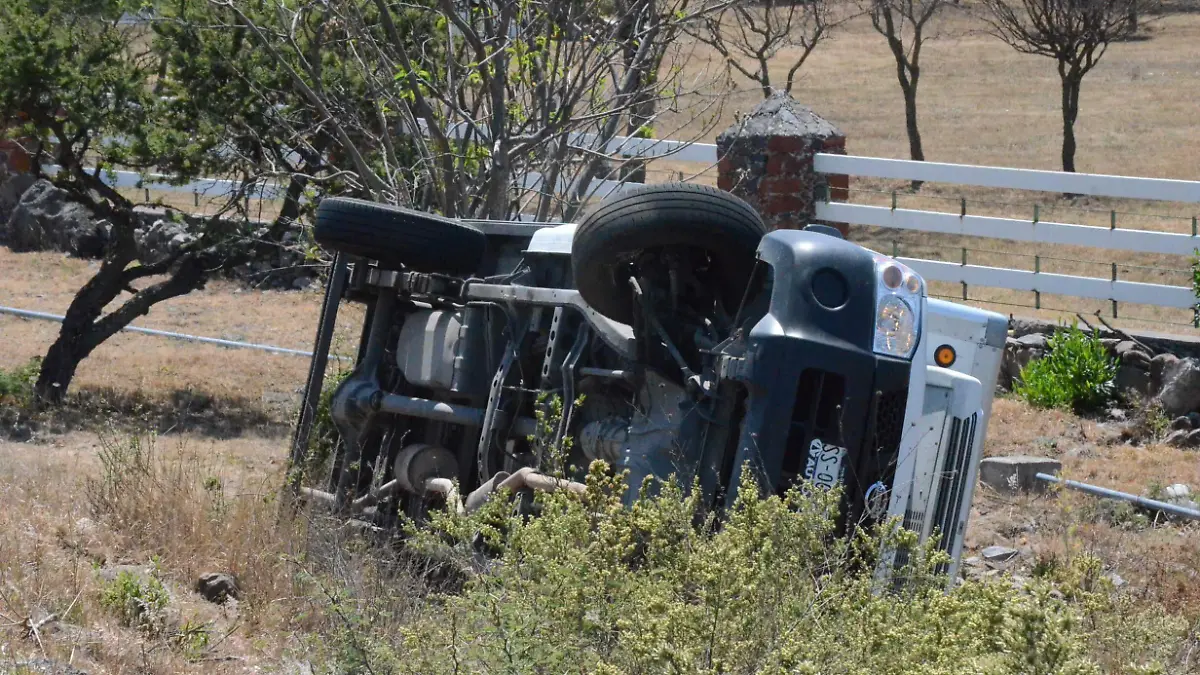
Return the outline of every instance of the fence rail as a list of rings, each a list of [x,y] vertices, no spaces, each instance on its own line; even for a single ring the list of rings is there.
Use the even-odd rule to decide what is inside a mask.
[[[968,214],[964,200],[958,213],[896,208],[894,198],[892,207],[825,201],[816,205],[815,216],[824,221],[930,233],[999,239],[1041,245],[1067,245],[1146,254],[1185,256],[1200,248],[1194,217],[1191,234],[1117,228],[1115,216],[1110,227],[1040,221],[1035,207],[1031,220]],[[970,186],[1200,204],[1200,182],[963,165],[826,154],[815,155],[814,170],[824,174],[957,184]],[[1197,299],[1191,287],[1118,280],[1116,263],[1110,279],[1042,272],[1036,253],[1034,271],[967,264],[965,253],[961,263],[906,257],[898,257],[928,280],[963,284],[965,299],[969,285],[1035,293],[1035,308],[1040,308],[1041,293],[1111,301],[1115,316],[1118,302],[1196,311]],[[1193,324],[1200,328],[1200,314],[1194,314]]]

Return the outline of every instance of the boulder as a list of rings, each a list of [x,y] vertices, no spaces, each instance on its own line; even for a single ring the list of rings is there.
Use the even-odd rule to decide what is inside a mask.
[[[1200,447],[1200,429],[1196,429],[1187,433],[1185,441],[1184,447],[1193,448]]]
[[[236,599],[240,591],[236,578],[229,574],[209,572],[201,575],[196,583],[195,590],[208,601],[220,604],[231,598]]]
[[[1179,357],[1169,353],[1165,353],[1152,358],[1150,366],[1150,385],[1151,391],[1154,395],[1162,389],[1166,372],[1174,367],[1179,362]]]
[[[1020,552],[1016,549],[994,545],[983,549],[980,554],[983,560],[989,563],[1005,563],[1010,561],[1016,557]]]
[[[1185,430],[1189,431],[1194,427],[1189,416],[1181,416],[1173,419],[1168,428],[1173,431],[1180,430]]]
[[[1044,350],[1048,348],[1048,338],[1045,334],[1037,333],[1026,335],[1016,339],[1016,343],[1025,348],[1030,348]]]
[[[1185,416],[1189,413],[1200,411],[1200,362],[1192,358],[1179,359],[1164,368],[1162,376],[1162,386],[1155,395],[1155,400],[1161,407],[1164,413],[1172,417]]]
[[[1122,365],[1128,364],[1139,365],[1148,370],[1153,357],[1142,347],[1136,343],[1126,340],[1118,343],[1115,348],[1114,353],[1120,361]]]
[[[28,188],[34,184],[35,178],[30,174],[20,173],[0,175],[0,238],[3,238],[4,227],[15,208]]]
[[[1114,385],[1120,393],[1134,393],[1141,397],[1147,397],[1150,393],[1150,385],[1149,360],[1147,359],[1144,364],[1133,360],[1132,362],[1122,361],[1118,367],[1114,379]]]
[[[1183,429],[1178,429],[1169,432],[1164,438],[1163,443],[1166,445],[1174,447],[1186,447],[1188,435],[1191,433],[1191,430]]]
[[[69,193],[56,187],[46,180],[38,180],[26,190],[7,221],[6,241],[13,251],[31,251],[54,250],[89,258],[102,257],[109,235],[109,226],[106,222],[94,220],[92,212],[85,206],[70,199]]]
[[[1001,370],[998,384],[1007,389],[1011,389],[1015,381],[1019,379],[1021,371],[1032,361],[1043,356],[1047,350],[1047,339],[1045,335],[1038,333],[1034,333],[1017,338],[1008,337],[1002,359]]]
[[[176,253],[185,246],[195,241],[196,237],[187,223],[162,218],[154,220],[148,227],[135,230],[135,241],[137,245],[139,258],[146,261],[160,260]]]

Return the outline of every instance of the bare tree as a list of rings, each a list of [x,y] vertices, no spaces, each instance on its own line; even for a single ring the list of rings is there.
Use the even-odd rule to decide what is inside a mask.
[[[541,219],[570,218],[597,192],[601,180],[620,180],[623,165],[664,154],[651,140],[619,141],[619,132],[664,124],[667,136],[687,126],[692,141],[711,131],[722,96],[678,37],[685,23],[713,9],[683,0],[625,0],[614,5],[604,0],[578,0],[566,3],[531,3],[519,0],[397,2],[393,0],[268,0],[258,3],[210,0],[226,30],[245,30],[287,75],[281,93],[311,109],[333,145],[326,155],[349,190],[380,201],[406,204],[451,216],[502,219],[524,213]],[[337,73],[324,72],[326,59],[318,58],[332,49],[345,56]],[[312,130],[297,128],[294,137],[307,138]]]
[[[820,42],[829,38],[838,25],[848,18],[845,12],[839,12],[838,0],[767,0],[752,2],[742,0],[708,13],[688,31],[697,39],[715,49],[725,60],[728,66],[759,85],[765,99],[779,88],[772,80],[771,66],[782,61],[787,70],[782,91],[791,94],[797,73]]]
[[[1055,58],[1061,83],[1061,101],[1063,129],[1062,160],[1063,171],[1074,172],[1076,147],[1074,128],[1078,116],[1080,91],[1083,77],[1094,68],[1112,42],[1124,39],[1136,28],[1137,17],[1157,5],[1158,0],[985,0],[991,32],[1019,52]]]
[[[929,23],[945,5],[946,0],[869,0],[866,9],[869,14],[874,29],[884,37],[895,60],[897,76],[904,100],[906,129],[909,142],[911,160],[921,161],[925,159],[917,116],[917,93],[921,70],[920,60],[923,46],[926,41],[935,37],[928,32]],[[918,190],[921,181],[913,181],[913,188]]]

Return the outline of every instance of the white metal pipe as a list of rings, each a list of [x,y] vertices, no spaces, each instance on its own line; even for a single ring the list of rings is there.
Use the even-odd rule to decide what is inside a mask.
[[[1100,497],[1130,502],[1146,508],[1162,511],[1193,520],[1200,520],[1200,510],[1187,508],[1179,505],[1134,495],[1071,480],[1063,479],[1044,473],[1037,473],[1035,477],[1040,480],[1060,484],[1073,489]]]
[[[191,335],[135,326],[124,326],[121,331],[137,333],[233,348],[253,349],[262,351],[308,357],[312,357],[312,352],[269,345],[228,340],[209,337]],[[0,306],[0,314],[8,314],[22,318],[54,321],[62,323],[64,316],[41,312],[10,307]],[[352,357],[331,354],[330,358],[352,360]]]

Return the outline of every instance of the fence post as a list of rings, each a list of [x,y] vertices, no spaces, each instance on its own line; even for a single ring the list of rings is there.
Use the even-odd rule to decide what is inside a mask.
[[[1041,310],[1040,291],[1034,289],[1035,299],[1035,309]],[[1040,256],[1035,254],[1035,275],[1040,273]],[[1036,216],[1037,207],[1035,204],[1035,223],[1036,223],[1037,214]]]
[[[744,199],[759,212],[770,229],[800,229],[816,221],[815,208],[820,200],[847,201],[850,177],[843,175],[823,175],[814,170],[814,156],[819,153],[845,154],[845,135],[841,130],[783,92],[778,92],[758,105],[747,116],[717,136],[718,172],[718,187]],[[829,223],[846,235],[849,226],[839,223]]]
[[[1113,262],[1111,266],[1111,279],[1114,285],[1118,278],[1118,270],[1117,263]],[[1111,299],[1113,319],[1118,319],[1118,301]],[[1114,212],[1114,224],[1115,222],[1115,210]]]

